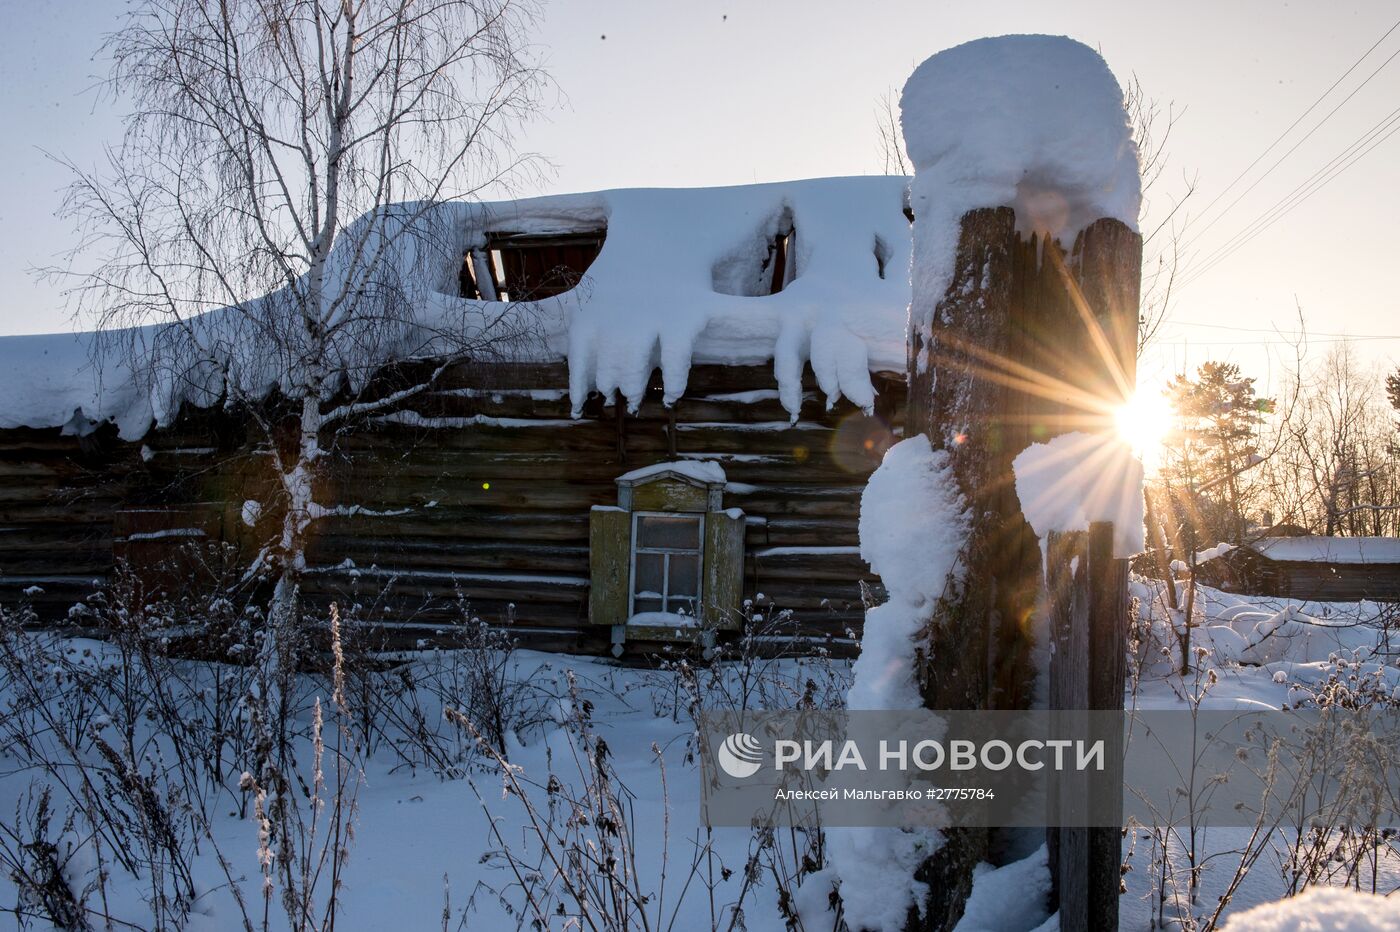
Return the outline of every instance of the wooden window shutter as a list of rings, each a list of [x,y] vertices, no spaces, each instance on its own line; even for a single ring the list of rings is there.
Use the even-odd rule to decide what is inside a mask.
[[[589,620],[591,624],[608,625],[625,624],[628,619],[631,515],[629,511],[613,507],[594,507],[590,514],[590,562],[591,580],[589,602]]]
[[[743,555],[745,520],[742,512],[732,510],[707,513],[705,524],[703,601],[705,622],[719,628],[741,628],[743,570]]]

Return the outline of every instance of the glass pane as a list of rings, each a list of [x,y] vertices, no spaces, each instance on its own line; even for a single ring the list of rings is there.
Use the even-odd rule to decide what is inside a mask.
[[[659,599],[650,599],[636,598],[633,604],[633,614],[636,615],[645,613],[662,612],[662,601]]]
[[[698,587],[700,562],[697,554],[672,554],[670,558],[669,594],[674,597],[695,597],[698,593]]]
[[[667,608],[670,613],[684,615],[693,617],[698,615],[694,599],[679,599],[674,597],[668,600]]]
[[[639,595],[645,595],[660,598],[663,592],[664,565],[665,555],[650,553],[636,553],[635,573],[633,583],[633,592]]]
[[[638,518],[637,546],[645,548],[680,549],[699,550],[699,518],[684,516],[642,516]]]

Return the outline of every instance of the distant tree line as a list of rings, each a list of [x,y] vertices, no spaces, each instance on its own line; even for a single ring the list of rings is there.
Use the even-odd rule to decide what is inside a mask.
[[[1263,397],[1235,363],[1202,363],[1193,375],[1179,375],[1165,390],[1174,421],[1163,442],[1160,470],[1149,484],[1149,511],[1168,539],[1166,543],[1190,563],[1188,554],[1221,542],[1243,544],[1271,533],[1340,536],[1400,536],[1400,370],[1387,375],[1362,363],[1350,343],[1339,343],[1315,367],[1298,366],[1277,398]]]

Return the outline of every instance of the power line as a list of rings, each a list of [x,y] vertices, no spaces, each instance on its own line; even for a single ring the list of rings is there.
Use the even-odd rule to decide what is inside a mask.
[[[1397,108],[1316,171],[1207,256],[1203,263],[1185,273],[1180,287],[1184,288],[1232,255],[1308,199],[1400,130],[1400,108]]]
[[[1326,163],[1225,242],[1208,254],[1203,266],[1199,266],[1185,275],[1186,280],[1194,279],[1205,272],[1227,253],[1233,253],[1238,241],[1251,239],[1257,225],[1266,221],[1268,225],[1296,206],[1369,151],[1373,145],[1352,157],[1359,150],[1379,134],[1385,133],[1375,144],[1382,142],[1391,134],[1385,132],[1400,121],[1400,108],[1397,108],[1372,127]],[[1277,216],[1272,216],[1278,211],[1283,211]],[[1289,203],[1296,198],[1296,203]]]
[[[1262,160],[1285,138],[1320,104],[1378,47],[1393,33],[1400,27],[1400,20],[1397,20],[1381,37],[1358,58],[1300,115],[1243,170],[1208,204],[1201,213],[1187,222],[1182,230],[1183,234],[1196,222],[1203,217]],[[1345,99],[1342,104],[1346,103],[1365,83],[1369,82],[1370,78],[1364,82]],[[1313,132],[1331,116],[1330,112],[1327,117],[1313,128]],[[1233,202],[1224,210],[1220,216],[1224,215],[1239,199]],[[1290,149],[1279,161],[1288,156],[1294,149]],[[1390,62],[1389,58],[1381,65],[1382,69]],[[1242,197],[1254,188],[1252,184],[1250,188],[1240,196]],[[1375,77],[1375,71],[1370,77]],[[1272,167],[1277,167],[1277,163]],[[1262,177],[1267,177],[1267,173]],[[1391,58],[1396,57],[1392,54]],[[1332,112],[1335,113],[1335,107]],[[1209,229],[1209,224],[1206,229]],[[1210,224],[1213,225],[1215,221]]]
[[[1284,331],[1273,328],[1256,328],[1187,321],[1171,321],[1170,326],[1185,326],[1248,332],[1277,334],[1283,336],[1298,336],[1307,337],[1311,336],[1336,337],[1347,339],[1400,339],[1400,334],[1349,334],[1341,332],[1307,331]]]
[[[1307,338],[1297,341],[1284,338],[1272,339],[1224,340],[1192,339],[1184,337],[1173,339],[1154,337],[1147,346],[1165,345],[1209,347],[1216,346],[1294,346],[1298,342],[1310,345],[1322,345],[1355,342],[1381,342],[1395,340],[1400,340],[1400,336],[1375,336],[1371,337],[1341,337],[1322,339]]]

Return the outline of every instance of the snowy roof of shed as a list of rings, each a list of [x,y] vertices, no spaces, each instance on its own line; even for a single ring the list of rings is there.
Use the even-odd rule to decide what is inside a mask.
[[[1293,537],[1264,538],[1250,545],[1251,549],[1268,559],[1283,562],[1305,562],[1347,564],[1400,564],[1400,538],[1376,537],[1348,537],[1305,536]]]
[[[641,401],[654,368],[661,370],[668,404],[684,394],[691,364],[773,364],[783,406],[795,417],[801,406],[803,369],[809,362],[829,403],[843,397],[868,410],[875,395],[869,372],[904,370],[911,236],[904,209],[908,180],[899,176],[818,179],[720,188],[628,189],[497,202],[443,204],[427,222],[447,223],[460,232],[460,247],[480,246],[489,232],[560,233],[606,229],[605,245],[576,288],[562,294],[518,307],[538,321],[544,338],[531,357],[567,361],[574,414],[592,391],[621,393],[633,407]],[[153,378],[132,370],[122,352],[99,352],[103,342],[93,333],[0,337],[0,428],[67,426],[79,432],[108,419],[130,440],[174,418],[183,403],[212,404],[224,396],[222,374],[194,365]],[[419,320],[376,351],[384,358],[347,361],[350,379],[396,357],[396,347],[421,352],[444,320],[491,319],[502,305],[460,297],[455,289],[461,249],[428,255],[409,247],[402,265],[411,269]],[[255,339],[242,339],[233,308],[217,308],[199,318],[217,342],[241,394],[256,396],[295,384]],[[794,229],[796,277],[776,295],[754,288],[773,237]],[[132,331],[151,346],[157,329]]]

